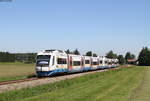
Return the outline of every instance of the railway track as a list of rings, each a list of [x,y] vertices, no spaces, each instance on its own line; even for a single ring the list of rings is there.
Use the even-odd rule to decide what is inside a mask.
[[[13,80],[0,82],[0,85],[5,85],[10,84],[23,82],[36,80],[40,78],[34,77],[33,78],[29,78],[17,80]]]
[[[50,77],[36,78],[38,77],[31,77],[33,78],[29,78],[17,80],[6,81],[0,82],[0,87],[2,85],[6,85],[11,84],[24,82],[36,80],[48,78]],[[100,72],[98,71],[105,72],[110,70],[114,70],[119,69],[124,67],[119,67],[117,68],[106,69],[100,70],[94,70],[98,72]],[[90,72],[88,73],[92,72],[91,73],[95,71],[88,71],[88,72],[83,72],[80,74],[85,73],[87,73]],[[52,76],[52,78],[59,77],[57,76]],[[80,73],[72,73],[74,74],[78,74]],[[72,75],[73,74],[69,74],[67,75]],[[66,76],[66,75],[62,75],[65,76]],[[61,77],[61,76],[60,75],[60,77]]]

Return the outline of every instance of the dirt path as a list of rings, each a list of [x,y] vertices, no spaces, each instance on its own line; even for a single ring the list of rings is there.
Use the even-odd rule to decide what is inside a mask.
[[[142,82],[140,86],[136,89],[134,93],[129,100],[130,101],[150,101],[150,67],[146,67],[146,71]]]

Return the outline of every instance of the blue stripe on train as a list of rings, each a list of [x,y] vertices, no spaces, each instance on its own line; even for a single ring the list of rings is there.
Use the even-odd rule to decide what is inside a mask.
[[[73,67],[70,71],[70,69],[58,69],[50,71],[38,71],[36,72],[39,77],[45,76],[49,76],[54,75],[60,73],[70,73],[79,72],[91,70],[91,67],[87,67],[83,68],[82,69],[80,68],[74,69]]]
[[[68,69],[55,69],[57,70],[47,71],[37,71],[37,75],[42,77],[43,76],[48,76],[53,75],[59,73],[67,73],[68,71]]]
[[[85,67],[84,66],[83,71],[87,71],[91,70],[91,67]]]
[[[98,69],[104,69],[106,67],[104,66],[98,66]]]
[[[96,68],[87,67],[81,68],[75,68],[77,69],[72,68],[71,70],[69,69],[58,69],[50,71],[37,71],[37,75],[42,77],[43,76],[49,76],[54,75],[60,73],[70,73],[79,72],[92,70],[103,69],[108,68],[112,68],[108,66],[99,66]]]

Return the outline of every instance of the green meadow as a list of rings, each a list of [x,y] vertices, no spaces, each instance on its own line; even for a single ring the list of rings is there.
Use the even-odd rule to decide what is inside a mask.
[[[4,81],[13,80],[27,78],[33,75],[35,75],[35,71],[34,64],[27,64],[21,63],[15,62],[17,63],[0,63],[0,81]]]
[[[107,72],[96,73],[94,74],[90,74],[69,80],[65,80],[49,84],[38,86],[32,88],[28,88],[20,90],[10,91],[3,93],[0,94],[0,101],[130,101],[135,98],[133,97],[135,96],[139,96],[135,93],[139,91],[138,89],[142,83],[145,76],[145,72],[150,71],[147,67],[131,66],[133,67],[123,68],[115,71],[111,70]],[[145,100],[140,100],[143,101]]]

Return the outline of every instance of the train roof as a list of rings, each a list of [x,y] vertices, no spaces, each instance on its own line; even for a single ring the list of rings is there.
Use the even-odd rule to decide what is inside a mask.
[[[67,55],[64,51],[60,50],[53,49],[51,50],[44,50],[38,53],[38,55],[43,55],[41,54],[48,55],[49,55],[53,53],[56,54],[62,54]]]
[[[55,49],[51,49],[49,50],[45,50],[38,53],[38,55],[46,55],[57,54],[63,56],[70,55],[68,56],[79,57],[85,57],[83,58],[87,59],[91,58],[95,60],[99,58],[100,60],[104,59],[102,60],[114,61],[118,61],[118,59],[110,59],[104,56],[99,56],[95,57],[89,56],[78,55],[72,54],[68,54],[64,51]]]

